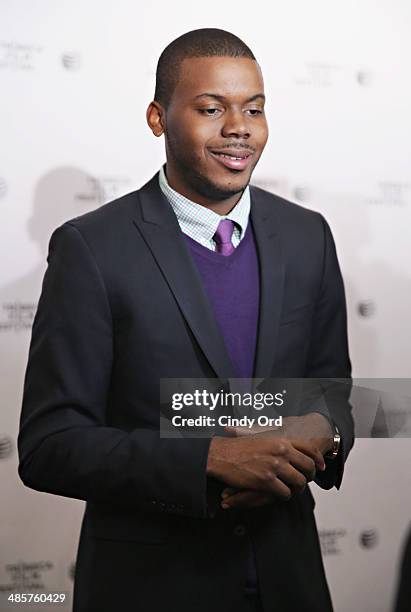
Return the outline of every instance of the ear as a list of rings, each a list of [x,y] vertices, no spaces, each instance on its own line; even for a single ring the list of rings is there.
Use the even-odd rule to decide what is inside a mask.
[[[154,135],[158,137],[162,135],[165,131],[165,112],[162,106],[158,102],[154,100],[149,105],[146,112],[146,116],[147,122]]]

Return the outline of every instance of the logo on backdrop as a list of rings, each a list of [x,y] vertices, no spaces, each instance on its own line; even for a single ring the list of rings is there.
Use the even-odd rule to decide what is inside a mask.
[[[350,65],[335,64],[326,62],[311,61],[313,62],[307,62],[302,66],[294,77],[294,81],[297,86],[316,88],[345,87],[355,87],[355,84],[362,86],[368,86],[372,85],[373,79],[373,74],[368,68],[354,68]]]
[[[0,434],[0,460],[9,458],[10,457],[13,451],[13,442],[10,436],[9,436],[5,434]]]
[[[305,86],[319,88],[330,87],[335,85],[340,76],[342,70],[342,66],[323,62],[306,62],[300,74],[295,76],[295,84],[299,86]]]
[[[339,555],[351,552],[352,544],[358,543],[361,548],[370,549],[374,548],[378,543],[378,534],[377,529],[371,528],[363,529],[359,534],[357,540],[357,535],[352,532],[348,533],[346,529],[338,528],[333,529],[325,529],[319,530],[319,535],[322,554],[323,556],[330,555]]]
[[[260,176],[252,180],[252,185],[269,191],[275,193],[277,193],[286,198],[290,191],[289,181],[284,177],[279,177],[277,178],[269,176]]]
[[[375,312],[375,303],[371,300],[366,300],[358,303],[357,310],[360,316],[367,318],[373,316]]]
[[[388,207],[403,207],[409,205],[411,198],[411,182],[399,181],[390,181],[387,180],[381,181],[376,185],[376,195],[366,198],[365,202],[370,205]]]
[[[5,574],[7,575],[7,582],[0,583],[0,592],[17,591],[22,591],[26,589],[39,590],[44,590],[48,588],[47,580],[49,571],[55,567],[52,561],[42,561],[26,562],[20,560],[14,563],[9,563],[4,565]]]
[[[61,55],[61,60],[63,67],[69,71],[75,71],[80,69],[82,64],[82,57],[80,53],[74,52],[66,52]]]
[[[26,43],[15,41],[4,41],[0,41],[0,69],[6,69],[14,71],[31,71],[35,69],[39,58],[43,51],[43,47],[39,45]]]
[[[311,190],[309,184],[302,184],[292,185],[287,178],[277,178],[260,176],[254,180],[252,184],[256,186],[281,196],[282,197],[299,202],[308,202],[311,198]]]
[[[342,552],[340,547],[341,543],[347,536],[347,531],[344,529],[325,529],[319,531],[319,535],[321,547],[322,555],[338,555]]]
[[[114,176],[88,176],[84,191],[77,191],[74,195],[75,200],[82,202],[93,203],[97,206],[116,198],[128,191],[130,187],[130,179],[126,177]]]
[[[13,301],[15,302],[4,302],[2,305],[2,309],[0,323],[0,332],[17,331],[15,332],[26,331],[31,329],[37,307],[37,303]]]
[[[378,534],[376,528],[373,528],[364,530],[360,533],[359,538],[360,545],[364,548],[368,549],[373,548],[378,544]]]
[[[359,85],[364,87],[372,85],[373,79],[373,75],[371,71],[369,70],[359,70],[356,75],[356,80]]]
[[[1,176],[0,178],[0,198],[2,198],[6,195],[7,191],[7,184],[5,180]]]
[[[310,197],[310,190],[308,186],[306,185],[298,185],[293,189],[294,199],[295,199],[302,202],[306,202],[309,201]]]

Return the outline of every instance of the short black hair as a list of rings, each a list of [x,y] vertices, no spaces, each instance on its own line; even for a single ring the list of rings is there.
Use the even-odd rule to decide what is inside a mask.
[[[203,28],[187,32],[171,42],[162,52],[157,63],[155,92],[154,99],[167,109],[178,80],[180,67],[183,60],[187,58],[204,57],[241,57],[256,60],[255,56],[247,45],[235,35],[225,30],[214,28]]]

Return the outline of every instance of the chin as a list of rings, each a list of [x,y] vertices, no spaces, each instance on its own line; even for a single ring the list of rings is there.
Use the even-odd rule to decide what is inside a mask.
[[[240,176],[233,173],[220,178],[216,176],[216,173],[196,171],[196,172],[191,171],[190,182],[191,186],[197,193],[206,198],[211,200],[218,201],[226,199],[242,192],[248,184],[250,179],[250,174]]]
[[[208,182],[208,186],[216,191],[227,194],[226,198],[232,195],[234,195],[244,190],[247,186],[250,180],[251,176],[247,174],[247,176],[243,175],[241,176],[234,174],[230,176],[220,181],[213,180],[211,176]]]
[[[235,177],[233,181],[222,183],[221,185],[221,189],[227,191],[228,194],[228,192],[237,193],[244,190],[247,186],[249,182],[250,178],[250,177],[245,178],[243,177],[242,176],[240,181],[239,178]]]
[[[210,183],[204,190],[204,195],[211,199],[220,200],[226,199],[240,193],[244,190],[248,183],[236,184],[217,184],[213,183],[212,186]]]

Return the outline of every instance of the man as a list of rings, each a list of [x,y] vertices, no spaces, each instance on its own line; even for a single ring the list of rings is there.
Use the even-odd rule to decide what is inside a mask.
[[[326,612],[332,609],[320,552],[313,511],[314,501],[306,482],[315,479],[323,488],[340,487],[344,463],[354,439],[348,402],[332,401],[329,415],[320,408],[284,418],[284,429],[246,435],[242,428],[230,430],[231,436],[165,438],[159,435],[160,379],[216,379],[225,382],[235,378],[350,378],[344,291],[331,232],[323,217],[248,184],[268,138],[262,73],[250,49],[235,35],[213,28],[184,33],[164,50],[158,62],[155,97],[147,109],[147,121],[155,136],[165,135],[167,164],[141,189],[62,225],[51,237],[47,269],[34,325],[25,383],[19,442],[19,473],[24,483],[34,489],[87,501],[77,557],[74,596],[74,612],[150,611],[203,611]]]

